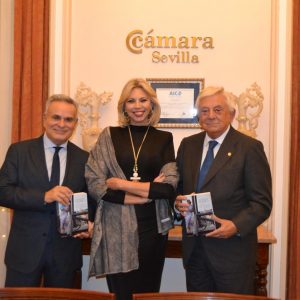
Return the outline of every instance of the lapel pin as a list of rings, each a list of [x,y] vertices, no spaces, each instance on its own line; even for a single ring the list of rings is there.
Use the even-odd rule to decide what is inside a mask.
[[[231,157],[233,155],[231,154],[233,153],[229,152],[227,153],[228,157]]]

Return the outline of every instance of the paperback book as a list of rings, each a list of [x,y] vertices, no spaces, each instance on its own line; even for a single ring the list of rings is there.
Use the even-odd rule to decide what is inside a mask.
[[[214,213],[213,208],[210,191],[205,193],[199,193],[190,195],[186,195],[187,200],[185,200],[189,205],[188,211],[186,212],[185,217],[186,233],[192,235],[199,235],[207,233],[212,231],[216,229],[216,222],[212,218]]]
[[[59,233],[63,236],[71,236],[77,233],[89,230],[88,229],[88,207],[87,194],[83,192],[79,193],[74,193],[71,198],[70,205],[66,206],[61,204],[57,202],[57,211],[58,229]]]

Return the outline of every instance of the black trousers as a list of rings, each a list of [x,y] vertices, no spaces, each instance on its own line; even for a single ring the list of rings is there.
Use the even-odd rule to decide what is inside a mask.
[[[162,235],[157,233],[157,228],[154,228],[141,233],[139,233],[139,247],[138,251],[139,259],[139,269],[126,273],[121,273],[109,275],[106,276],[109,291],[116,294],[116,300],[131,300],[133,293],[159,292],[160,288],[162,274],[165,258],[165,251],[167,243],[167,235]]]
[[[31,272],[26,272],[26,270],[23,272],[15,270],[7,266],[6,274],[5,287],[40,287],[42,282],[44,287],[53,287],[70,288],[74,288],[74,286],[76,271],[71,268],[66,268],[61,266],[57,266],[54,259],[53,254],[53,234],[54,236],[53,228],[51,227],[50,232],[44,252],[36,269]]]
[[[53,269],[42,269],[36,270],[31,273],[25,273],[19,272],[10,268],[7,268],[6,276],[5,287],[37,287],[41,286],[42,280],[43,277],[43,286],[46,287],[74,288],[75,274],[76,271],[61,273],[63,272],[58,272]]]
[[[192,292],[221,292],[226,293],[249,294],[254,294],[255,262],[253,266],[245,265],[233,266],[227,270],[222,272],[216,270],[210,262],[210,260],[206,254],[205,250],[202,245],[201,238],[200,236],[197,240],[191,256],[186,267],[186,279],[187,291]]]

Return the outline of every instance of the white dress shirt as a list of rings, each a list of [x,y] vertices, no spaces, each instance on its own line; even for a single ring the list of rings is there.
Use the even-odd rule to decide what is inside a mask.
[[[55,149],[54,147],[59,146],[53,143],[48,137],[47,138],[46,132],[43,137],[44,146],[46,163],[48,174],[49,180],[50,182],[52,166],[54,151],[55,153]],[[67,153],[67,145],[68,141],[63,144],[59,145],[62,149],[61,148],[59,152],[60,164],[60,185],[62,184],[65,174],[66,167]]]
[[[202,156],[201,167],[202,165],[209,147],[209,141],[213,140],[218,142],[218,144],[213,148],[214,156],[214,158],[217,154],[220,148],[220,147],[224,140],[226,136],[230,129],[230,124],[228,127],[222,135],[215,139],[210,138],[206,132],[206,135],[204,140]]]

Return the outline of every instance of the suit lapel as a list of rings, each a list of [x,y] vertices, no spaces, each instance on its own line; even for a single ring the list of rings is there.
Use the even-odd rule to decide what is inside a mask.
[[[62,185],[67,185],[68,176],[72,165],[72,158],[73,160],[72,151],[71,152],[72,145],[70,141],[67,144],[67,153],[66,166],[65,173]]]
[[[32,159],[31,159],[33,163],[36,170],[40,170],[39,175],[42,180],[45,184],[49,184],[49,180],[46,162],[44,146],[43,140],[43,136],[40,137],[36,139],[36,143],[33,144],[33,146],[30,151],[31,151]]]
[[[205,135],[205,133],[203,132],[198,135],[196,141],[195,139],[195,143],[192,143],[190,151],[191,167],[191,171],[192,177],[190,177],[194,179],[194,190],[196,190],[197,183],[199,171],[200,171],[200,167],[202,159],[203,147]]]

